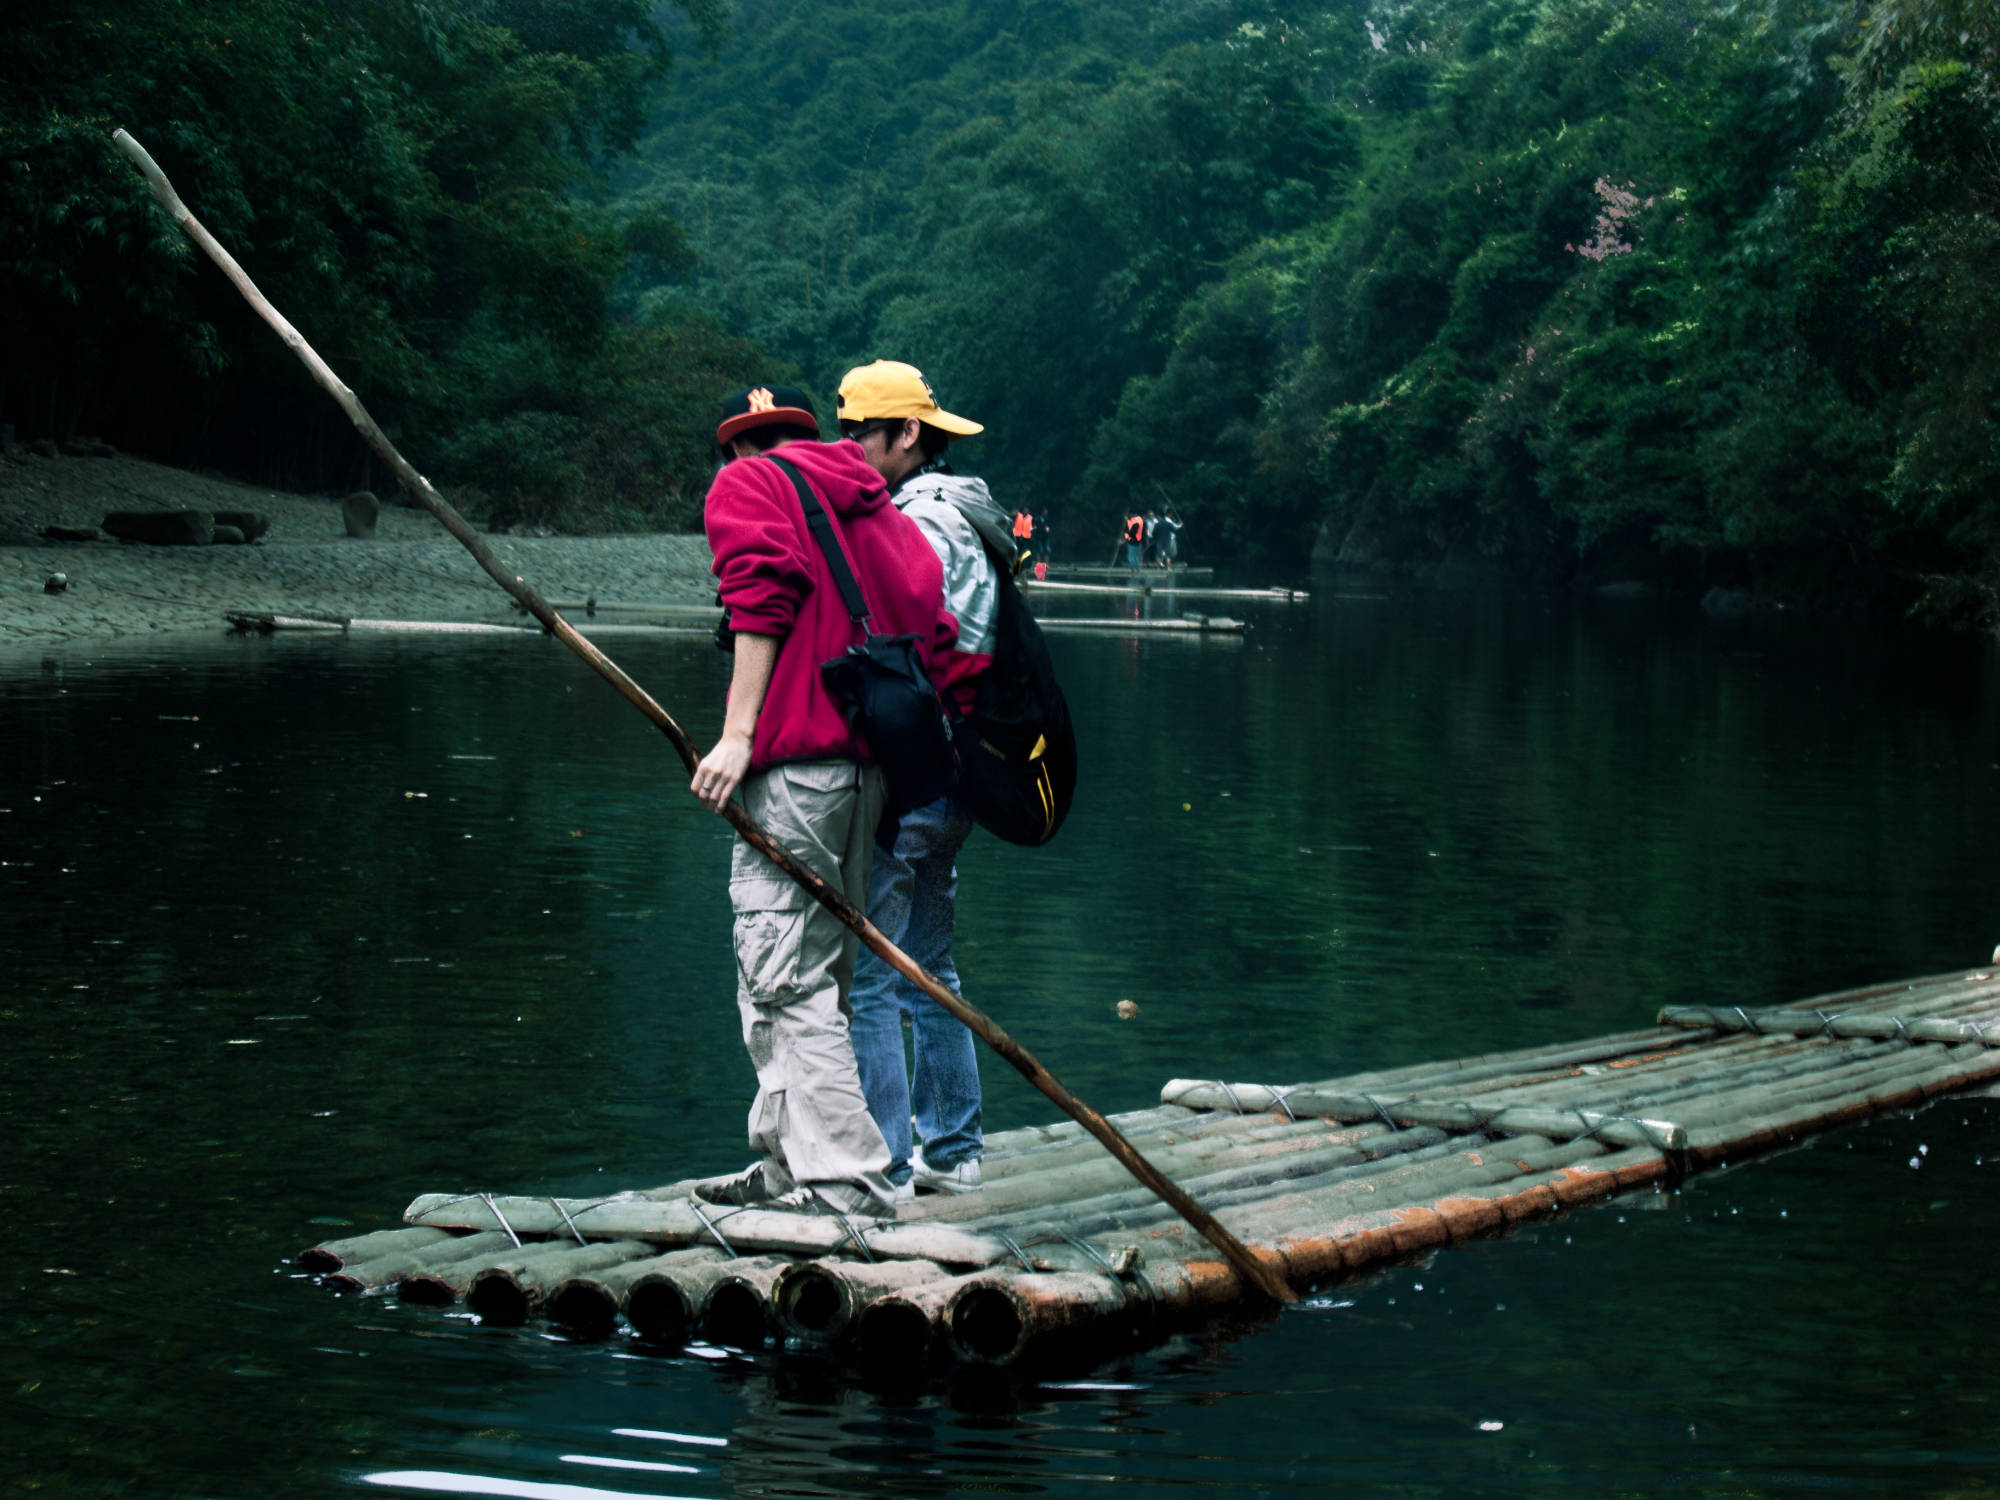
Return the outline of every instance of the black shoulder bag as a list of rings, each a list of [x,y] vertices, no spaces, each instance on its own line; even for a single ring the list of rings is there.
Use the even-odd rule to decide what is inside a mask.
[[[882,636],[869,631],[870,612],[842,546],[821,503],[796,467],[776,455],[765,455],[788,476],[797,491],[808,526],[823,553],[849,616],[864,633],[864,643],[850,647],[840,656],[821,664],[821,675],[828,692],[884,771],[888,789],[888,811],[895,817],[935,800],[952,787],[958,768],[949,718],[925,665],[923,648],[915,635]]]

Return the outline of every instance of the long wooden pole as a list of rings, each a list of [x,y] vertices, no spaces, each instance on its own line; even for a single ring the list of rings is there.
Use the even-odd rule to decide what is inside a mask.
[[[690,736],[659,703],[569,624],[538,592],[505,566],[486,542],[398,451],[355,396],[290,323],[268,302],[236,261],[186,207],[150,155],[122,128],[111,138],[183,231],[213,260],[263,320],[273,328],[335,400],[403,487],[440,521],[507,593],[608,682],[666,735],[692,776],[700,758]],[[1142,1182],[1215,1246],[1249,1283],[1284,1304],[1298,1300],[1277,1270],[1262,1261],[1199,1204],[1149,1163],[1104,1117],[1061,1084],[1031,1053],[985,1014],[946,987],[893,944],[845,896],[798,861],[733,802],[723,812],[736,831],[859,936],[864,944],[960,1021],[1101,1142]]]

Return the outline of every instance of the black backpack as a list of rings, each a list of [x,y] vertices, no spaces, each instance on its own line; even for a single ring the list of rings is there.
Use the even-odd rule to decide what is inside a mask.
[[[1012,579],[1010,565],[998,559],[987,546],[999,582],[993,661],[977,679],[978,696],[972,711],[955,722],[953,734],[960,767],[959,792],[979,825],[1010,843],[1034,847],[1048,842],[1060,828],[1074,799],[1078,752],[1069,710],[1054,673],[1043,634]]]

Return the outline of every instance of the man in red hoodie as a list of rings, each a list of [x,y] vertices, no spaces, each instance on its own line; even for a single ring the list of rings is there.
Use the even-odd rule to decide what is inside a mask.
[[[716,436],[724,460],[706,499],[705,527],[734,643],[734,663],[722,737],[698,766],[690,789],[718,813],[740,788],[746,811],[795,857],[865,910],[873,839],[884,805],[883,779],[821,681],[820,665],[860,641],[789,476],[764,454],[774,452],[798,469],[831,519],[880,635],[913,634],[929,644],[933,677],[940,681],[958,629],[943,603],[941,565],[920,530],[891,504],[883,481],[851,444],[821,444],[810,399],[792,387],[768,384],[726,400]],[[733,848],[730,885],[743,1035],[759,1078],[748,1134],[762,1158],[740,1173],[699,1184],[696,1197],[718,1204],[894,1213],[887,1146],[866,1108],[851,1043],[847,999],[858,941],[830,913],[741,839]]]

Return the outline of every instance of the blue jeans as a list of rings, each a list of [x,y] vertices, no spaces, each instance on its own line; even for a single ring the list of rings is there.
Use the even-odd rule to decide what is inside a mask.
[[[865,947],[860,953],[850,994],[852,1041],[866,1103],[890,1150],[889,1180],[899,1183],[910,1177],[913,1112],[928,1166],[944,1169],[981,1154],[981,1089],[975,1039],[966,1027]],[[868,917],[887,937],[957,994],[959,986],[951,951],[955,919],[956,856],[971,831],[972,819],[962,804],[949,795],[902,816],[893,851],[877,847],[869,884]],[[906,1067],[903,1028],[906,1017],[913,1033],[914,1067]]]

